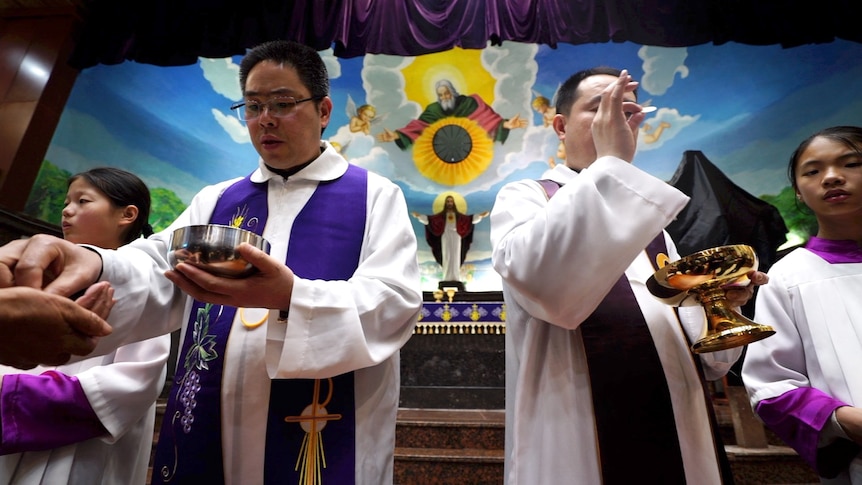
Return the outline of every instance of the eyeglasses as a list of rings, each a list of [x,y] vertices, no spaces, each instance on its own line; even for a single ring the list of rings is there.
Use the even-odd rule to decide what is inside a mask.
[[[248,121],[256,119],[263,114],[265,109],[271,117],[283,118],[292,114],[295,110],[298,104],[309,101],[315,101],[323,98],[323,96],[312,96],[310,97],[298,100],[293,97],[276,97],[264,103],[257,101],[249,100],[238,102],[230,106],[230,109],[236,111],[238,118],[242,121]]]

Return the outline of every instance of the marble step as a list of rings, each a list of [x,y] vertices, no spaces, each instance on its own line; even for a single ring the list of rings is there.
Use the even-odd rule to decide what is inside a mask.
[[[447,484],[498,485],[503,484],[503,450],[475,449],[415,448],[395,448],[394,485],[443,485]]]
[[[473,410],[417,409],[399,409],[396,437],[395,468],[396,484],[421,484],[426,485],[471,483],[503,483],[504,410]],[[732,413],[727,400],[715,401],[716,417],[726,445],[726,450],[736,485],[794,484],[798,485],[819,484],[819,478],[799,457],[795,451],[785,445],[772,433],[766,432],[768,442],[764,448],[741,447],[735,442]]]
[[[401,408],[399,412],[396,433],[395,465],[394,482],[399,485],[410,484],[432,485],[469,483],[478,485],[491,484],[498,485],[503,483],[504,410],[469,410]]]
[[[468,409],[464,410],[401,408],[398,412],[396,434],[396,447],[407,448],[502,450],[504,445],[504,410],[486,410]]]

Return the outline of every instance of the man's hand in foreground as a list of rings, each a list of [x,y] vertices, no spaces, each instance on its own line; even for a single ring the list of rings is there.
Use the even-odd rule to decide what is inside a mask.
[[[100,337],[110,334],[111,328],[100,315],[107,316],[113,304],[113,291],[107,281],[94,285],[76,302],[64,296],[54,295],[38,289],[23,287],[0,288],[0,363],[22,369],[30,369],[40,364],[49,365],[60,365],[65,363],[74,355],[86,355],[93,351]]]

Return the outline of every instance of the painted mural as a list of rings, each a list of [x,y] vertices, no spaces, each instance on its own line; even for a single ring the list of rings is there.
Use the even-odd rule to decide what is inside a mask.
[[[334,114],[324,135],[349,161],[392,179],[405,193],[417,237],[424,290],[435,290],[444,273],[425,240],[426,216],[438,212],[448,194],[464,213],[476,215],[475,232],[459,276],[469,291],[498,291],[502,285],[490,265],[489,218],[497,190],[508,181],[540,177],[545,170],[564,160],[559,141],[550,126],[553,98],[558,85],[576,70],[604,64],[627,69],[640,81],[639,102],[656,107],[641,126],[636,166],[669,181],[687,150],[700,150],[738,186],[756,196],[776,196],[789,185],[785,176],[787,159],[799,141],[818,129],[837,124],[862,125],[862,96],[858,93],[862,71],[862,43],[837,42],[784,49],[778,46],[706,45],[681,48],[659,48],[628,43],[548,46],[508,43],[479,50],[454,50],[415,57],[372,55],[344,60],[322,51],[330,73]],[[223,59],[200,59],[196,66],[160,67],[130,62],[86,69],[80,74],[51,143],[42,169],[59,177],[101,165],[121,166],[138,174],[154,189],[154,204],[160,219],[153,226],[164,227],[203,185],[248,174],[258,162],[245,128],[228,108],[241,97],[238,81],[238,57]],[[36,185],[27,210],[37,216],[60,213]]]

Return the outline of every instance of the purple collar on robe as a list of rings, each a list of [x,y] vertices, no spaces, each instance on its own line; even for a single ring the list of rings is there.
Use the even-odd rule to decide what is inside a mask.
[[[805,249],[809,250],[831,264],[852,263],[858,263],[862,262],[862,248],[854,240],[834,240],[824,239],[812,236],[809,241],[804,245]]]

